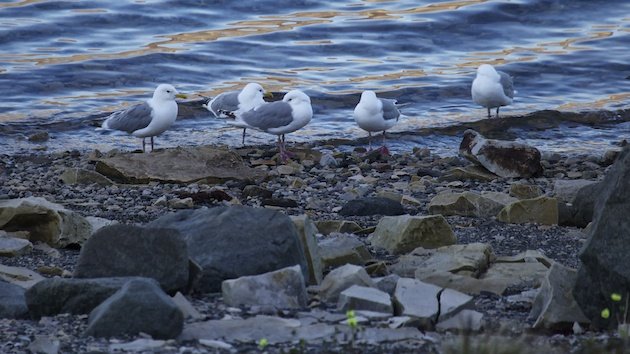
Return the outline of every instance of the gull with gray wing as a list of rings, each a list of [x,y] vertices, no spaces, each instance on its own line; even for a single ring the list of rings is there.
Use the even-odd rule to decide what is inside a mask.
[[[272,96],[271,92],[266,92],[260,84],[256,83],[249,83],[241,90],[225,92],[218,95],[207,104],[206,108],[218,118],[230,118],[234,119],[236,115],[250,110],[262,104],[265,104],[264,98],[271,98]],[[244,144],[247,126],[240,126],[243,130],[242,139],[242,143]]]
[[[236,120],[233,124],[240,126],[257,129],[267,133],[277,135],[278,137],[278,146],[281,160],[286,161],[290,154],[286,151],[285,144],[285,134],[290,133],[302,128],[310,122],[313,114],[310,98],[306,94],[299,90],[293,90],[284,95],[283,101],[278,101],[261,105],[249,111],[237,114]]]
[[[394,126],[399,121],[400,113],[396,105],[396,100],[382,98],[378,98],[373,91],[367,90],[361,94],[361,98],[354,111],[354,118],[358,126],[362,129],[368,131],[368,137],[369,147],[371,151],[371,132],[383,131],[383,145],[380,150],[385,154],[389,153],[385,145],[385,131]]]
[[[491,116],[491,108],[496,108],[496,117],[499,117],[499,107],[509,105],[513,102],[514,96],[513,80],[509,75],[504,72],[495,70],[494,66],[487,64],[482,64],[477,70],[477,74],[472,84],[471,91],[472,98],[475,103],[487,108],[489,119]]]
[[[168,84],[160,84],[155,90],[152,98],[140,104],[131,107],[125,110],[113,113],[102,123],[102,129],[123,131],[137,137],[142,138],[142,146],[143,152],[146,151],[146,146],[145,139],[150,136],[151,149],[153,152],[154,146],[154,137],[169,129],[176,119],[178,111],[178,107],[175,98],[184,96],[179,94],[173,86]]]

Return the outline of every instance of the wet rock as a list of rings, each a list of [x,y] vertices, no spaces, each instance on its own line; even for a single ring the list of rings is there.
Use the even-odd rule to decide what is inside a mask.
[[[332,233],[355,233],[363,228],[354,221],[338,220],[322,220],[315,223],[319,232],[324,235],[328,235]]]
[[[140,333],[145,333],[155,338],[162,339],[176,338],[182,332],[183,324],[183,314],[171,299],[160,288],[159,284],[151,279],[136,279],[128,282],[117,292],[93,310],[90,314],[88,320],[88,325],[84,333],[85,336],[106,337],[129,335],[136,335]]]
[[[304,279],[300,267],[298,265],[259,275],[242,277],[235,279],[223,281],[222,286],[223,299],[227,305],[236,307],[244,305],[249,306],[270,306],[278,309],[299,308],[306,306],[307,298]]]
[[[547,225],[557,225],[559,220],[558,205],[557,199],[543,196],[537,198],[520,200],[506,206],[497,216],[497,220],[508,223],[535,223]]]
[[[38,273],[34,272],[27,268],[23,267],[19,267],[7,266],[0,264],[0,280],[3,280],[12,284],[14,284],[26,289],[30,288],[38,282],[45,278]]]
[[[321,251],[316,239],[317,228],[311,219],[305,215],[293,216],[290,217],[295,226],[301,241],[306,259],[308,268],[308,278],[306,279],[308,284],[315,285],[320,283],[322,279],[324,265],[322,260]]]
[[[437,330],[448,331],[461,331],[468,332],[472,331],[477,332],[482,329],[483,321],[483,314],[474,310],[464,309],[457,313],[456,315],[438,323],[437,322],[436,328]]]
[[[519,183],[515,183],[510,185],[509,194],[514,197],[520,199],[531,199],[536,198],[543,195],[543,192],[539,186],[535,185],[525,184]]]
[[[80,314],[87,314],[106,299],[122,288],[124,284],[133,279],[139,279],[134,277],[97,278],[91,279],[76,279],[60,278],[48,278],[39,282],[26,291],[26,302],[28,306],[31,318],[39,318],[43,316],[52,316],[63,313]]]
[[[215,292],[220,291],[222,281],[248,275],[260,274],[299,264],[306,280],[308,276],[308,266],[296,227],[289,217],[277,211],[261,208],[234,206],[232,207],[217,207],[209,209],[187,210],[163,216],[147,225],[149,227],[166,227],[179,230],[188,245],[188,251],[191,258],[200,265],[203,271],[197,287],[201,292]]]
[[[363,198],[351,200],[345,204],[339,212],[340,215],[347,216],[359,216],[382,215],[401,215],[406,213],[401,203],[392,200],[388,198],[378,197],[369,197],[367,198]]]
[[[542,285],[534,301],[529,317],[536,320],[532,328],[558,330],[563,330],[567,331],[572,329],[574,323],[586,324],[590,322],[582,312],[574,298],[572,292],[577,276],[577,271],[573,269],[563,266],[558,263],[554,263],[551,267],[543,280]]]
[[[83,244],[95,230],[88,220],[58,204],[52,203],[43,198],[37,197],[28,197],[28,198],[0,200],[0,228],[9,231],[26,231],[30,233],[30,242],[40,241],[45,242],[54,247],[65,247],[71,244]]]
[[[129,225],[113,225],[102,228],[98,231],[86,242],[81,251],[74,273],[75,277],[82,278],[138,276],[156,279],[165,290],[173,293],[186,287],[189,276],[188,251],[187,245],[177,230],[153,227],[147,228]]]
[[[429,212],[432,214],[469,216],[484,217],[489,217],[496,216],[506,204],[500,202],[495,199],[484,196],[477,193],[469,192],[458,193],[448,192],[438,194],[432,198],[428,206]]]
[[[320,286],[320,296],[323,301],[332,303],[337,301],[340,293],[351,286],[356,285],[370,287],[375,287],[374,283],[365,270],[359,266],[348,264],[335,269],[326,275]]]
[[[373,258],[372,257],[364,243],[357,238],[349,235],[338,235],[340,236],[324,239],[319,245],[321,252],[322,263],[324,268],[335,267],[341,266],[345,264],[353,264],[362,266]]]
[[[33,142],[44,142],[48,141],[50,137],[48,132],[43,130],[38,130],[28,136],[28,141]]]
[[[620,293],[624,298],[628,296],[627,291],[630,280],[630,269],[627,265],[627,259],[629,251],[628,232],[630,225],[630,180],[630,147],[626,146],[601,183],[601,192],[596,200],[594,211],[593,223],[589,237],[580,255],[581,264],[579,268],[575,287],[573,289],[573,295],[584,313],[596,328],[602,328],[611,327],[617,323],[617,314],[613,310],[609,319],[605,319],[600,316],[602,309],[607,308],[614,310],[618,304],[611,300],[611,293]]]
[[[0,318],[5,318],[14,319],[26,317],[28,310],[25,298],[25,289],[19,286],[0,280]]]
[[[122,153],[100,159],[96,165],[96,171],[118,182],[125,183],[147,183],[151,181],[157,181],[169,183],[182,183],[187,184],[195,182],[201,182],[209,184],[217,184],[230,180],[245,181],[262,179],[265,173],[260,170],[246,166],[241,157],[235,152],[225,149],[208,146],[200,146],[196,147],[181,147],[156,151],[151,154]]]
[[[60,179],[66,184],[72,185],[77,184],[95,184],[103,186],[112,185],[115,183],[108,178],[99,173],[93,171],[80,168],[68,168],[61,174]]]
[[[541,164],[541,155],[539,150],[531,146],[515,142],[487,139],[480,134],[471,129],[464,131],[464,136],[459,148],[460,155],[485,168],[489,171],[501,177],[519,177],[524,178],[540,176],[543,172],[543,168]]]
[[[11,237],[4,237],[0,236],[0,257],[15,257],[30,253],[33,247],[32,243],[29,241],[24,239]]]
[[[426,283],[416,279],[406,278],[401,278],[398,282],[393,298],[396,316],[409,316],[415,319],[418,325],[424,328],[431,328],[437,319],[439,312],[439,307],[438,296],[443,289],[434,285]]]
[[[376,288],[354,285],[349,288],[341,292],[339,296],[338,309],[343,311],[352,310],[361,310],[385,313],[391,316],[393,313],[393,308],[391,299],[389,294]]]
[[[379,222],[373,234],[368,237],[368,241],[375,247],[384,248],[390,253],[395,254],[401,254],[409,252],[418,247],[433,248],[456,243],[457,240],[446,219],[442,215],[422,216],[417,216],[403,215],[401,216],[387,216],[382,218]]]

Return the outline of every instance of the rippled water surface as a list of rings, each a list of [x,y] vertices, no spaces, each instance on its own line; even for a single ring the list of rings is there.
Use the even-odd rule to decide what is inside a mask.
[[[75,1],[16,0],[0,2],[0,154],[33,149],[33,145],[22,138],[37,128],[51,132],[48,149],[137,148],[139,139],[96,133],[93,126],[107,113],[148,98],[158,83],[170,83],[194,97],[209,97],[256,80],[275,93],[299,87],[313,98],[315,117],[306,128],[289,136],[290,140],[358,137],[365,135],[353,123],[352,110],[362,89],[373,89],[384,97],[395,97],[404,104],[404,120],[392,130],[404,131],[484,118],[485,110],[472,104],[469,86],[479,63],[490,63],[513,75],[518,97],[513,105],[501,110],[508,116],[544,109],[572,111],[625,108],[630,100],[630,2],[626,0],[599,0],[429,1],[407,0],[322,1],[310,0],[216,1],[197,0]],[[199,110],[177,121],[171,130],[156,139],[160,146],[189,145],[215,142],[238,145],[240,133]],[[566,129],[533,136],[525,131],[522,139],[556,150],[569,149],[575,144],[599,146],[629,135],[627,123],[580,133]],[[249,143],[271,142],[275,137],[252,132]],[[415,141],[392,141],[392,145],[408,149]],[[440,146],[451,140],[436,138],[435,145]]]

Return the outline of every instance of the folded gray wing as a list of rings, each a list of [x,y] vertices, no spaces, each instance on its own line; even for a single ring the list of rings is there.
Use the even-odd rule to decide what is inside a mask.
[[[233,92],[228,92],[220,94],[214,99],[210,103],[210,107],[212,111],[218,114],[222,111],[225,112],[233,112],[239,109],[238,91],[231,91]]]
[[[515,97],[514,96],[513,81],[511,77],[507,73],[500,71],[498,71],[498,72],[500,76],[500,82],[503,88],[504,92],[505,95],[511,98]]]
[[[396,100],[386,99],[380,98],[381,103],[382,101],[383,113],[383,117],[385,120],[389,120],[394,119],[398,120],[400,113],[397,107],[396,106]]]
[[[283,101],[278,101],[266,104],[265,104],[242,114],[241,119],[247,124],[255,128],[265,131],[269,129],[285,126],[291,123],[293,119],[291,106],[287,103]]]
[[[107,128],[124,131],[130,133],[140,129],[146,128],[150,123],[152,119],[152,108],[145,102],[132,107],[131,107],[123,111],[113,113],[106,121]]]

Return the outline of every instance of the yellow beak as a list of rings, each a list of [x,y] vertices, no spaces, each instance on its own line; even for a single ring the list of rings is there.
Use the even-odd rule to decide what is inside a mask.
[[[273,93],[269,91],[266,91],[263,95],[264,98],[272,99],[273,97]]]
[[[175,95],[176,98],[185,99],[188,97],[184,94],[179,93]]]

